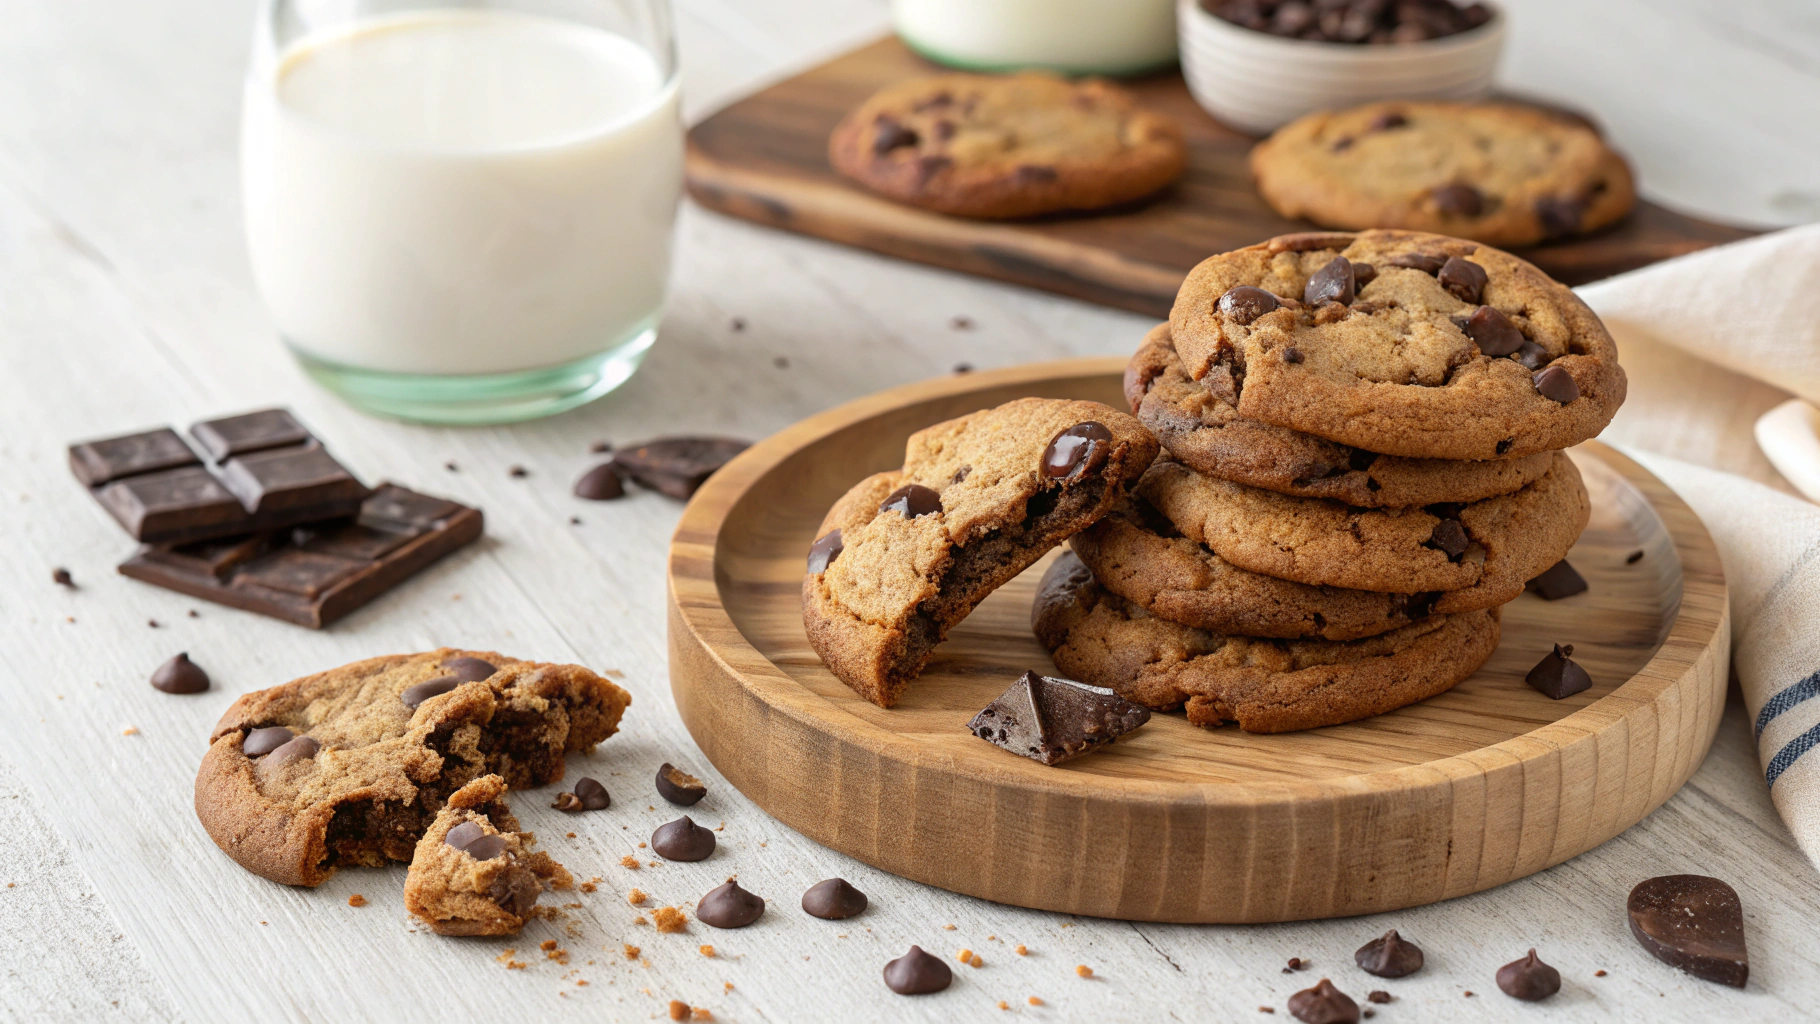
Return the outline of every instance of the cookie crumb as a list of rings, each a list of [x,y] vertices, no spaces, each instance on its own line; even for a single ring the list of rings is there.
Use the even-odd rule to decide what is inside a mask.
[[[636,916],[633,923],[636,925],[647,925],[650,923],[643,914]]]
[[[578,887],[582,893],[592,893],[598,890],[595,883],[591,882],[582,882]]]
[[[1594,972],[1594,977],[1603,977],[1607,976],[1607,971],[1600,969]]]
[[[630,855],[624,855],[621,861],[622,866],[634,870],[638,870],[641,866],[640,862],[634,857]]]
[[[547,959],[552,960],[560,964],[567,964],[569,959],[569,950],[558,948],[550,950],[545,953]]]
[[[1030,996],[1027,1001],[1030,1006],[1040,1006],[1044,1005],[1043,1000],[1035,996]]]
[[[975,323],[970,317],[963,315],[957,315],[951,318],[950,323],[951,329],[964,331],[974,329]]]
[[[1091,978],[1094,972],[1091,967],[1083,964],[1075,967],[1075,973],[1082,978]]]
[[[692,1019],[698,1021],[713,1021],[713,1015],[709,1009],[702,1007],[693,1007],[691,1010]]]
[[[351,907],[362,907],[368,904],[365,897],[361,894],[356,893],[349,896],[346,903]]]
[[[1367,1000],[1372,1003],[1386,1004],[1392,1001],[1392,997],[1390,993],[1384,990],[1373,990],[1367,994]]]
[[[542,951],[548,952],[557,948],[558,944],[555,940],[544,940],[539,947]]]
[[[630,891],[627,897],[629,904],[635,906],[642,905],[648,899],[648,895],[639,889],[635,888]]]
[[[652,914],[657,930],[661,933],[672,933],[682,931],[686,927],[687,919],[683,913],[674,907],[665,906],[657,909]]]
[[[1470,998],[1475,996],[1474,992],[1470,990],[1467,990],[1463,992],[1464,997]]]
[[[701,955],[708,958],[712,958],[716,955],[714,946],[710,944],[704,944],[699,946],[699,951]]]
[[[1019,944],[1014,947],[1014,952],[1020,956],[1028,956],[1028,948],[1023,944]]]
[[[630,960],[636,960],[639,956],[641,951],[639,947],[625,942],[622,946],[625,959]]]
[[[508,470],[508,474],[513,478],[521,479],[529,476],[529,470],[525,467],[521,465],[513,465]]]
[[[55,567],[52,572],[52,579],[53,583],[71,589],[75,589],[75,584],[72,576],[66,568],[60,567]]]
[[[943,926],[944,930],[952,931],[956,930],[956,926],[954,924],[950,923]]]
[[[682,1021],[688,1019],[690,1015],[690,1007],[685,1003],[679,1000],[670,1000],[668,1006],[668,1016],[673,1021]]]
[[[136,726],[129,725],[122,729],[122,736],[132,736],[137,735],[139,731]]]
[[[731,992],[734,988],[733,983],[729,982],[724,982],[723,984],[725,992]]]
[[[1276,1012],[1274,1007],[1270,1006],[1258,1006],[1259,1013],[1272,1014]]]
[[[1005,1001],[999,1000],[996,1005],[1001,1011],[1009,1010],[1009,1004]]]
[[[449,472],[459,472],[459,467],[457,463],[452,460],[445,461],[445,470]]]

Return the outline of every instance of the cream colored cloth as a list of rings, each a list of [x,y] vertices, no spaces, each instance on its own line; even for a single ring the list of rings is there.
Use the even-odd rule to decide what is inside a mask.
[[[1731,594],[1733,666],[1751,716],[1770,797],[1804,852],[1820,866],[1820,733],[1820,507],[1794,496],[1789,479],[1820,479],[1820,468],[1792,462],[1788,479],[1779,474],[1752,434],[1758,423],[1780,460],[1797,459],[1820,448],[1787,431],[1811,430],[1820,419],[1803,403],[1765,418],[1795,396],[1820,402],[1820,224],[1792,229],[1679,258],[1582,288],[1580,293],[1614,333],[1630,383],[1628,401],[1602,437],[1628,449],[1686,500],[1704,522],[1719,549]]]

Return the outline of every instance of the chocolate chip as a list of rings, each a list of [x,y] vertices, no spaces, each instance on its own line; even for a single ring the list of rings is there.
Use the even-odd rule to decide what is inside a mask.
[[[1445,215],[1460,217],[1477,217],[1484,211],[1484,198],[1479,191],[1471,186],[1462,184],[1454,184],[1434,189],[1431,196],[1438,211]]]
[[[762,898],[740,887],[735,880],[730,879],[705,895],[697,902],[696,915],[702,922],[717,928],[728,929],[745,927],[756,921],[764,912],[765,902]]]
[[[706,794],[706,787],[699,779],[686,773],[666,762],[661,766],[656,775],[655,783],[658,794],[672,804],[680,806],[689,806],[699,802]]]
[[[507,851],[507,843],[502,836],[495,834],[489,834],[481,836],[462,848],[465,853],[479,861],[488,861],[504,855]]]
[[[261,763],[265,768],[276,769],[297,760],[313,759],[320,750],[321,744],[316,740],[306,735],[299,735],[275,748],[262,759]]]
[[[1581,199],[1570,197],[1544,197],[1536,201],[1535,211],[1547,237],[1554,238],[1572,234],[1578,230],[1585,205]]]
[[[462,682],[478,681],[487,679],[498,671],[497,667],[485,660],[468,656],[457,656],[446,660],[440,665],[446,672]]]
[[[1282,351],[1282,357],[1284,362],[1288,364],[1301,364],[1304,360],[1304,356],[1299,349],[1294,346],[1287,346]]]
[[[449,692],[461,685],[462,681],[453,676],[446,675],[409,686],[401,692],[400,699],[408,708],[415,709],[429,699]]]
[[[1043,454],[1040,465],[1042,477],[1052,479],[1071,480],[1097,469],[1109,455],[1113,435],[1109,428],[1095,421],[1088,421],[1063,430],[1051,439]]]
[[[529,476],[529,470],[525,467],[521,465],[514,465],[508,468],[509,476],[516,479],[521,479]]]
[[[807,561],[807,573],[813,575],[826,571],[827,567],[835,561],[843,550],[842,532],[837,528],[816,540],[811,546]]]
[[[1590,678],[1583,668],[1569,658],[1574,650],[1572,645],[1555,644],[1552,652],[1544,657],[1526,676],[1526,680],[1531,686],[1552,699],[1558,700],[1586,690],[1591,686]]]
[[[1490,306],[1479,306],[1468,318],[1462,329],[1484,355],[1495,357],[1508,355],[1518,350],[1526,340],[1518,327],[1500,311]]]
[[[1348,466],[1350,470],[1363,472],[1370,469],[1380,456],[1376,453],[1354,448],[1350,450],[1348,457]]]
[[[1424,592],[1411,595],[1405,601],[1405,615],[1412,620],[1416,620],[1424,618],[1431,614],[1434,604],[1442,597],[1442,592]]]
[[[1329,979],[1322,978],[1314,987],[1296,992],[1286,1002],[1291,1014],[1306,1024],[1356,1024],[1360,1019],[1359,1007],[1351,998],[1333,986]]]
[[[879,507],[879,513],[896,512],[911,519],[941,511],[942,507],[938,492],[918,484],[908,484],[893,491]]]
[[[1506,438],[1499,441],[1495,446],[1495,454],[1500,456],[1508,454],[1514,444],[1514,438]]]
[[[654,439],[620,448],[614,453],[613,463],[623,479],[679,500],[688,500],[708,478],[750,445],[745,441],[721,437],[675,436]]]
[[[446,832],[444,843],[458,850],[465,850],[474,842],[486,834],[484,828],[475,821],[470,820],[459,823]]]
[[[1553,995],[1560,989],[1560,975],[1556,969],[1540,961],[1532,947],[1524,958],[1507,964],[1497,970],[1496,983],[1505,994],[1517,999],[1527,1001],[1538,1001]]]
[[[1457,560],[1466,550],[1470,542],[1465,530],[1459,520],[1445,517],[1435,526],[1425,546],[1442,551],[1452,560]]]
[[[527,917],[536,905],[542,889],[537,879],[528,873],[520,872],[501,872],[495,877],[488,890],[488,895],[501,910],[520,918]]]
[[[1367,1000],[1372,1003],[1379,1004],[1386,1004],[1391,1002],[1393,998],[1389,992],[1382,990],[1373,990],[1367,994]]]
[[[58,567],[53,569],[51,576],[54,584],[73,589],[76,587],[72,576],[66,568]]]
[[[614,449],[613,443],[602,440],[593,442],[589,446],[588,451],[592,454],[602,454],[611,453]],[[732,329],[736,331],[744,330],[745,324],[743,319],[735,317],[732,322]]]
[[[815,917],[828,920],[838,920],[853,917],[864,911],[868,905],[867,897],[842,878],[830,878],[817,883],[804,893],[801,903],[803,911]]]
[[[573,793],[580,800],[583,810],[598,810],[608,808],[611,804],[610,794],[603,784],[590,777],[582,777],[574,784]]]
[[[1544,600],[1553,601],[1583,593],[1588,589],[1587,581],[1564,559],[1527,582],[1526,588]]]
[[[1645,552],[1641,550],[1637,550],[1628,555],[1625,560],[1626,565],[1633,565],[1640,561],[1644,557]]]
[[[1414,944],[1402,939],[1396,930],[1392,929],[1384,935],[1365,944],[1355,952],[1355,962],[1362,969],[1369,973],[1380,977],[1399,978],[1413,973],[1422,967],[1425,959],[1422,950]]]
[[[650,843],[653,850],[668,860],[690,862],[703,860],[713,853],[717,843],[712,830],[694,823],[691,818],[685,816],[659,827],[652,835]]]
[[[1403,113],[1395,111],[1387,111],[1374,116],[1368,125],[1368,129],[1374,131],[1381,131],[1404,127],[1409,123],[1407,118]]]
[[[255,728],[248,733],[243,741],[243,754],[249,758],[254,758],[269,754],[294,738],[294,733],[288,728],[281,726]]]
[[[1264,289],[1240,284],[1226,291],[1218,301],[1218,311],[1240,325],[1248,325],[1259,317],[1276,309],[1280,304],[1276,295]]]
[[[922,950],[919,946],[912,945],[904,956],[888,962],[884,967],[883,974],[886,985],[894,992],[905,995],[928,994],[946,989],[952,982],[952,972],[946,963]]]
[[[876,122],[873,149],[875,154],[883,155],[900,148],[916,146],[920,140],[916,132],[894,119],[887,116],[880,116]]]
[[[1471,304],[1479,304],[1488,278],[1487,272],[1480,265],[1456,256],[1449,258],[1438,273],[1437,278],[1442,287],[1461,301]]]
[[[1532,341],[1526,339],[1511,356],[1513,360],[1533,371],[1539,370],[1550,361],[1550,357],[1546,349]]]
[[[1366,263],[1354,262],[1352,264],[1355,285],[1355,289],[1362,289],[1377,277],[1377,271],[1374,265]]]
[[[1391,265],[1402,268],[1413,269],[1432,274],[1437,274],[1445,264],[1447,257],[1430,254],[1418,253],[1409,253],[1395,256],[1386,261]]]
[[[606,462],[592,468],[577,480],[573,489],[574,496],[587,500],[596,501],[614,500],[624,496],[625,488],[616,468],[611,462]]]
[[[1713,877],[1685,874],[1651,878],[1637,885],[1628,896],[1627,907],[1631,933],[1646,950],[1663,962],[1703,979],[1737,987],[1745,986],[1749,971],[1741,905],[1737,892],[1726,883]]]
[[[1019,165],[1013,174],[1017,182],[1027,184],[1050,182],[1057,179],[1058,173],[1054,167],[1038,165]]]
[[[190,661],[185,651],[173,657],[156,669],[150,678],[150,683],[155,689],[172,694],[191,694],[203,692],[210,688],[210,678],[204,670]]]
[[[1538,393],[1544,397],[1564,405],[1579,399],[1580,393],[1577,384],[1570,373],[1564,367],[1551,365],[1533,375],[1533,383]]]
[[[1314,307],[1330,301],[1349,306],[1355,296],[1355,282],[1350,261],[1345,256],[1336,256],[1310,277],[1304,289],[1303,302]]]

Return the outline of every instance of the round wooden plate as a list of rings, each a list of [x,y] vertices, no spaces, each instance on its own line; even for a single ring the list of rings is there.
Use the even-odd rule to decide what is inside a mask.
[[[1428,903],[1489,888],[1566,860],[1633,825],[1682,786],[1709,749],[1724,703],[1729,642],[1726,584],[1712,542],[1692,512],[1649,472],[1610,448],[1590,442],[1572,452],[1593,497],[1592,523],[1569,557],[1590,583],[1589,593],[1550,603],[1527,594],[1505,608],[1502,646],[1479,672],[1444,695],[1368,721],[1278,736],[1193,727],[1179,714],[1164,714],[1105,750],[1050,768],[975,739],[964,724],[1026,668],[1055,671],[1029,629],[1030,600],[1046,560],[991,596],[958,628],[894,710],[863,701],[826,670],[806,642],[798,597],[806,553],[825,509],[863,475],[900,465],[907,435],[930,424],[1026,395],[1093,399],[1120,407],[1123,358],[1091,358],[950,377],[890,390],[815,416],[757,444],[709,480],[685,511],[671,545],[668,623],[672,689],[682,717],[706,755],[735,786],[780,820],[819,842],[904,877],[1007,904],[1102,917],[1185,922],[1266,922],[1369,913]],[[1556,642],[1571,643],[1595,683],[1588,692],[1554,702],[1524,684],[1524,675]]]

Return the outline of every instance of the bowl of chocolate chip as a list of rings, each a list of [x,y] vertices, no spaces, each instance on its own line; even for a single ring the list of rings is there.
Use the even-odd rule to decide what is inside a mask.
[[[1312,111],[1390,99],[1466,100],[1481,97],[1490,89],[1506,33],[1504,12],[1486,3],[1445,0],[1177,0],[1182,72],[1197,102],[1218,120],[1240,131],[1263,134]]]

